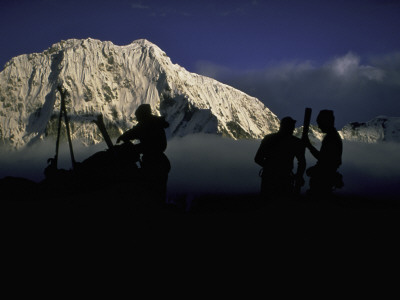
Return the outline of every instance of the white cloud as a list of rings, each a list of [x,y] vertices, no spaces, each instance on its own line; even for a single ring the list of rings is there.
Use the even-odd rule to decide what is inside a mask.
[[[359,66],[360,58],[352,53],[349,53],[344,56],[338,58],[333,61],[331,67],[334,73],[340,76],[345,76],[357,71],[357,70]]]
[[[333,62],[329,63],[328,66],[332,70],[334,74],[340,77],[344,77],[345,79],[349,79],[349,77],[354,77],[359,76],[364,77],[370,80],[374,80],[379,81],[383,79],[384,75],[384,71],[378,68],[372,66],[366,65],[360,65],[361,58],[353,53],[349,52],[349,53],[341,57],[336,58]]]
[[[196,72],[209,76],[234,87],[259,99],[279,117],[290,115],[298,120],[302,119],[303,112],[305,107],[311,107],[316,112],[322,109],[331,109],[335,111],[338,128],[342,128],[345,124],[356,121],[365,122],[379,115],[397,116],[400,109],[400,103],[397,98],[400,93],[400,53],[367,59],[362,59],[356,54],[350,52],[344,55],[320,64],[310,61],[293,61],[276,63],[264,68],[242,71],[234,70],[223,66],[205,62],[198,62]]]

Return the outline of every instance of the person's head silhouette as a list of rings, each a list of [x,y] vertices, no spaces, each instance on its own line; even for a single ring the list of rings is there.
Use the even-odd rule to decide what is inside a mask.
[[[281,120],[279,132],[283,134],[292,135],[294,131],[295,127],[296,120],[295,120],[290,117],[285,117]]]
[[[322,132],[324,132],[325,133],[334,128],[334,122],[335,120],[334,115],[332,110],[321,110],[317,117],[317,123]]]
[[[137,109],[135,112],[135,115],[138,121],[139,122],[144,121],[150,117],[152,115],[151,110],[151,106],[148,104],[141,104]]]

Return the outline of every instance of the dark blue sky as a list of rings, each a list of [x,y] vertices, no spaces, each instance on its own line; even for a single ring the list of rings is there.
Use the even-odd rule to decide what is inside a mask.
[[[144,38],[158,45],[172,60],[190,71],[208,75],[229,84],[233,84],[263,101],[281,118],[284,114],[277,95],[263,94],[260,86],[251,86],[243,84],[246,73],[281,67],[289,62],[297,67],[307,62],[315,69],[328,64],[333,60],[353,53],[358,60],[358,67],[373,67],[382,70],[376,62],[400,52],[400,0],[359,0],[335,1],[313,0],[306,1],[296,0],[201,1],[121,0],[98,1],[72,0],[1,0],[0,5],[0,63],[1,69],[8,60],[17,55],[35,52],[41,52],[57,42],[71,38],[92,38],[111,41],[117,45],[125,45],[136,39]],[[397,84],[393,91],[388,92],[392,100],[397,92]],[[388,113],[398,107],[387,107]],[[223,73],[209,70],[215,69],[227,71]],[[272,99],[268,105],[267,95]],[[226,74],[237,74],[235,78]],[[342,109],[334,105],[333,109]],[[387,114],[384,109],[380,114]]]
[[[145,38],[158,45],[176,62],[194,72],[196,61],[203,60],[236,68],[253,68],[265,66],[272,62],[292,59],[323,61],[333,56],[346,54],[350,50],[362,56],[388,53],[400,49],[400,1],[351,1],[297,0],[219,1],[115,0],[111,1],[41,0],[2,0],[0,6],[3,15],[0,21],[0,65],[4,65],[11,57],[21,54],[36,52],[41,52],[62,39],[91,37],[102,40],[109,40],[118,45],[125,45],[136,39]]]

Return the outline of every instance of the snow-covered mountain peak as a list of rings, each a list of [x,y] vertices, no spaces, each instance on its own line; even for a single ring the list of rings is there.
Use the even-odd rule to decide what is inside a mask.
[[[139,39],[132,41],[133,42],[129,45],[137,45],[149,47],[154,47],[160,50],[161,51],[162,51],[158,46],[146,39]]]
[[[381,116],[376,117],[367,122],[354,122],[350,123],[343,127],[340,133],[344,139],[354,141],[358,141],[371,143],[382,142],[400,142],[400,117],[389,117],[381,115]]]
[[[56,88],[61,85],[71,93],[66,105],[71,120],[72,138],[87,144],[101,142],[101,137],[94,125],[87,121],[95,115],[101,113],[112,136],[118,135],[135,124],[134,112],[141,103],[149,103],[155,113],[163,115],[170,124],[168,136],[181,136],[193,133],[214,133],[236,138],[262,138],[265,134],[278,130],[279,120],[268,108],[257,99],[213,79],[189,72],[177,64],[173,64],[168,56],[159,47],[145,39],[135,40],[131,44],[122,46],[89,38],[87,39],[71,39],[57,43],[41,53],[33,53],[16,57],[9,61],[0,75],[0,141],[17,148],[55,134],[60,103],[60,98]]]

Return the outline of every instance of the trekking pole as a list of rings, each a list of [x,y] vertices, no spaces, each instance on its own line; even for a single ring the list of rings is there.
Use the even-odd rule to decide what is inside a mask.
[[[65,97],[67,93],[66,90],[64,93],[62,90],[60,86],[59,85],[58,89],[61,95],[61,109],[64,115],[64,119],[66,127],[68,142],[69,142],[69,146],[72,164],[73,169],[75,169],[76,165],[76,163],[73,150],[71,137],[70,132],[69,122],[66,109],[65,102]]]

